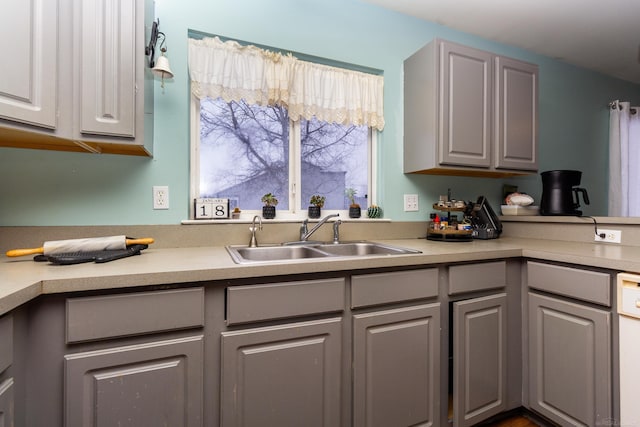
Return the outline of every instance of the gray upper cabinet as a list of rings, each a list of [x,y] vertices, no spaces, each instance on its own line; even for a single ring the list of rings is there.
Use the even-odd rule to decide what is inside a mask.
[[[404,61],[404,173],[489,176],[504,176],[535,172],[537,168],[537,113],[538,69],[535,65],[443,40],[436,39]]]
[[[25,123],[50,129],[54,129],[56,125],[58,62],[57,49],[58,22],[56,18],[58,11],[58,0],[35,0],[33,1],[13,1],[3,5],[3,12],[0,16],[0,49],[5,59],[0,70],[2,77],[0,81],[0,118]]]
[[[100,153],[149,156],[152,152],[153,79],[145,58],[145,21],[148,27],[153,19],[152,1],[148,0],[54,0],[50,1],[36,0],[31,2],[12,2],[0,19],[0,42],[12,59],[7,65],[8,78],[0,81],[0,146]]]
[[[509,169],[537,172],[537,153],[538,67],[532,64],[496,55],[494,62],[495,68],[495,102],[494,129],[495,165],[496,169]]]
[[[77,14],[83,18],[78,26],[79,34],[75,39],[80,46],[75,53],[80,55],[79,66],[80,95],[83,107],[80,112],[80,132],[84,134],[121,136],[135,138],[136,92],[136,80],[127,76],[136,76],[136,0],[122,0],[116,1],[94,0],[80,3],[81,11]]]
[[[475,166],[487,168],[491,165],[490,155],[492,106],[491,97],[493,87],[491,54],[462,46],[443,43],[440,46],[441,64],[438,91],[441,95],[440,108],[442,124],[439,130],[438,147],[438,163],[446,165]]]

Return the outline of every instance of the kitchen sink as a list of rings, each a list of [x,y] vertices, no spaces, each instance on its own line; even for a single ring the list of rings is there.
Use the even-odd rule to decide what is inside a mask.
[[[318,251],[309,246],[282,246],[240,247],[228,246],[227,248],[232,257],[237,263],[250,262],[256,262],[299,259],[306,259],[310,258],[327,257],[326,253]]]
[[[356,242],[332,243],[315,242],[311,243],[299,242],[295,244],[264,246],[255,247],[228,245],[226,248],[234,262],[240,264],[262,262],[275,262],[282,261],[327,258],[359,257],[414,254],[421,253],[421,251],[373,242],[363,241]]]
[[[356,256],[379,255],[398,255],[416,253],[420,253],[420,251],[371,242],[344,242],[346,243],[332,244],[323,244],[316,247],[318,249],[334,256]]]

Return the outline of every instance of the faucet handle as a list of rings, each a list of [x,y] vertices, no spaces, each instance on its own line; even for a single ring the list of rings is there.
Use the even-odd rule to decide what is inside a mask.
[[[334,244],[338,244],[339,242],[339,227],[342,223],[342,220],[339,219],[335,221],[333,225],[333,242]]]
[[[308,219],[304,219],[301,224],[300,229],[300,231],[301,241],[303,236],[308,232]]]

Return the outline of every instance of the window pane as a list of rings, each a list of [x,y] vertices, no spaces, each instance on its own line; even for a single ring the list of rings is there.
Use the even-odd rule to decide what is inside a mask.
[[[345,195],[345,188],[354,188],[357,192],[355,201],[365,208],[367,207],[368,181],[368,130],[367,126],[343,125],[319,121],[315,119],[301,121],[301,162],[302,209],[308,206],[310,197],[315,193],[326,196],[325,209],[345,210],[349,208],[349,201]]]
[[[200,197],[215,197],[237,199],[237,204],[243,209],[262,209],[261,196],[267,193],[272,192],[279,200],[278,209],[288,209],[289,167],[289,123],[288,112],[283,107],[249,105],[243,102],[226,102],[219,98],[214,100],[207,98],[200,101]]]

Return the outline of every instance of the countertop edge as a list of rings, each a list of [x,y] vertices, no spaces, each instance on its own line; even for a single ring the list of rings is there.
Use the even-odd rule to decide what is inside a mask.
[[[514,238],[502,238],[487,241],[477,240],[465,243],[435,242],[419,239],[375,240],[381,242],[421,250],[421,254],[390,256],[375,256],[355,259],[347,258],[336,260],[307,260],[249,265],[234,264],[224,247],[150,249],[141,255],[105,264],[82,264],[70,266],[45,265],[28,260],[18,261],[0,257],[0,316],[43,294],[47,294],[128,288],[179,283],[190,283],[315,273],[366,270],[389,267],[425,266],[449,263],[468,262],[520,257],[575,264],[621,271],[640,271],[640,247]]]

